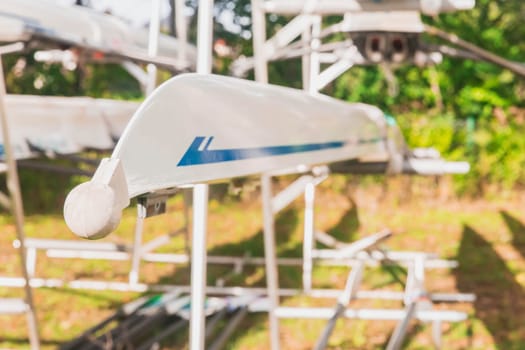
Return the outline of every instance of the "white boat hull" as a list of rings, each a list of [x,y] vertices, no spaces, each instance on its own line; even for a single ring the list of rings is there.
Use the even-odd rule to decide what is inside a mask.
[[[181,62],[178,56],[181,44],[177,39],[163,34],[159,35],[159,42],[157,54],[152,57],[148,54],[148,33],[145,29],[133,27],[117,17],[100,13],[84,7],[60,5],[50,1],[42,0],[37,1],[29,0],[1,0],[0,5],[0,42],[9,42],[20,41],[27,42],[32,40],[47,41],[62,45],[68,45],[96,51],[111,55],[144,61],[149,61],[179,69],[194,69],[196,60],[196,48],[192,45],[186,44],[184,50],[186,57],[185,62]]]
[[[153,95],[144,102],[131,121],[115,149],[112,158],[121,160],[126,178],[130,197],[161,189],[194,183],[214,181],[296,167],[327,163],[385,153],[386,124],[382,112],[373,106],[361,104],[349,104],[324,96],[312,96],[299,90],[262,84],[228,77],[187,74],[172,79],[157,89]]]
[[[324,96],[313,96],[299,90],[262,84],[228,77],[190,74],[173,78],[159,87],[141,106],[132,118],[110,158],[103,161],[91,181],[75,188],[68,196],[64,209],[66,223],[77,235],[87,238],[101,238],[118,226],[122,209],[129,204],[129,199],[142,194],[196,183],[209,182],[288,169],[305,170],[311,166],[364,157],[384,157],[387,152],[386,146],[387,128],[383,113],[375,107],[363,104],[350,104]]]
[[[88,148],[92,149],[111,150],[115,145],[115,140],[119,138],[132,116],[139,106],[138,102],[97,99],[82,97],[57,97],[22,95],[7,95],[5,99],[7,114],[9,118],[10,130],[10,136],[15,158],[19,159],[35,157],[41,152],[64,154],[78,153]],[[3,140],[0,135],[0,158],[3,157]]]

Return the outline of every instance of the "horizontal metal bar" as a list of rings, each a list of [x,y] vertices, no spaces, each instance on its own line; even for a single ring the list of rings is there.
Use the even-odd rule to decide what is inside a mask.
[[[472,303],[476,301],[476,295],[472,293],[431,293],[429,296],[431,301],[434,302],[448,302],[452,303],[454,302],[461,303],[465,302],[466,303]]]
[[[105,252],[122,252],[129,251],[130,247],[126,245],[113,243],[101,242],[90,242],[84,241],[64,240],[48,239],[26,238],[24,242],[26,248],[32,248],[46,250],[50,249],[71,250],[78,250],[83,251],[87,250]],[[18,248],[20,247],[20,241],[16,239],[13,243],[13,247]]]
[[[126,261],[130,259],[130,254],[125,252],[111,251],[103,251],[81,250],[75,250],[53,249],[46,250],[46,255],[51,258],[81,259],[90,260],[97,260]]]
[[[398,262],[405,261],[411,261],[420,256],[423,255],[428,259],[436,259],[436,254],[416,252],[402,251],[388,251],[374,250],[369,252],[363,251],[358,252],[354,254],[354,257],[361,260],[374,260],[378,261],[385,260],[389,260]],[[346,259],[350,258],[344,256],[341,249],[317,249],[313,250],[312,254],[314,258],[323,259],[333,259],[335,260]]]
[[[125,245],[111,243],[83,242],[54,240],[26,239],[26,248],[32,248],[46,250],[47,257],[57,258],[97,259],[106,260],[121,261],[130,260],[130,254],[123,249],[130,249]],[[364,261],[367,266],[379,266],[381,262],[386,264],[397,263],[403,265],[414,258],[417,252],[386,252],[383,257],[377,255],[384,252],[369,256],[358,254],[357,259],[344,258],[332,253],[337,250],[323,249],[325,250],[314,250],[314,258],[320,266],[353,266],[359,261]],[[241,264],[252,265],[265,265],[264,257],[254,257],[208,256],[208,264],[226,264],[237,265]],[[189,256],[185,254],[159,253],[147,253],[141,255],[142,260],[149,262],[183,264],[189,262]],[[455,268],[459,265],[456,261],[430,258],[435,255],[429,255],[425,263],[425,268]],[[276,260],[279,266],[302,266],[303,258],[280,258]],[[19,248],[20,244],[16,239],[13,243],[15,248]]]
[[[20,314],[29,311],[29,308],[27,304],[23,299],[9,298],[1,298],[0,301],[0,314]]]
[[[436,2],[425,0],[409,0],[389,1],[385,2],[368,0],[323,0],[310,2],[302,0],[268,0],[263,3],[262,9],[267,13],[286,14],[296,14],[303,13],[324,15],[333,14],[343,14],[349,12],[374,11],[422,11],[427,14],[432,15],[443,12],[448,12],[471,9],[475,5],[475,0],[446,0],[437,2],[438,6],[434,6]]]
[[[112,282],[97,280],[84,280],[66,281],[59,279],[52,279],[32,278],[30,281],[31,286],[35,288],[58,288],[67,287],[75,289],[83,289],[104,290],[125,291],[144,292],[148,291],[159,292],[173,291],[175,289],[185,292],[190,292],[190,286],[180,285],[152,285],[138,283],[132,284],[125,282]],[[307,295],[301,289],[279,289],[279,295],[283,297],[291,297],[301,295],[306,295],[313,298],[321,298],[336,299],[340,296],[342,291],[338,289],[312,289]],[[250,295],[261,296],[266,295],[266,288],[241,287],[221,287],[207,286],[207,293],[219,295]],[[378,299],[396,301],[402,301],[405,296],[405,292],[385,291],[367,291],[361,290],[356,293],[356,299]],[[471,302],[475,301],[475,295],[466,293],[438,293],[428,295],[433,302]],[[24,279],[20,277],[0,277],[0,286],[11,287],[23,287],[25,283]]]
[[[403,309],[346,309],[342,316],[348,318],[366,320],[401,320],[405,318],[407,312]],[[298,318],[321,319],[329,319],[333,314],[333,309],[320,307],[316,308],[294,307],[278,307],[275,311],[278,318]],[[415,312],[414,318],[424,322],[433,321],[459,322],[467,319],[467,314],[464,312],[445,310],[420,310]]]
[[[13,53],[21,51],[24,49],[25,45],[23,42],[16,42],[14,43],[1,46],[0,47],[0,55],[10,54]]]

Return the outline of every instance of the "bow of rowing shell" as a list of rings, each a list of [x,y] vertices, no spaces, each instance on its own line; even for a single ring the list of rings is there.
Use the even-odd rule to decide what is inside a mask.
[[[64,215],[69,228],[79,236],[92,239],[101,238],[115,229],[119,222],[122,210],[129,205],[129,199],[142,194],[195,183],[212,182],[286,169],[292,169],[353,159],[382,156],[386,153],[387,124],[382,112],[374,106],[362,104],[350,104],[325,96],[313,96],[299,90],[226,77],[209,75],[187,74],[173,78],[159,87],[139,108],[126,128],[111,157],[103,161],[90,181],[78,186],[69,194],[64,207]]]

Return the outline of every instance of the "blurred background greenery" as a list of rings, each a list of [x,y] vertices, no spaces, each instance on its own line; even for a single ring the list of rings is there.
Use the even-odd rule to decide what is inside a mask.
[[[454,177],[454,190],[457,195],[479,196],[522,189],[525,183],[525,80],[504,69],[488,63],[445,57],[442,64],[427,68],[405,65],[394,70],[399,89],[396,95],[389,93],[389,84],[381,67],[353,67],[321,92],[348,101],[358,101],[376,105],[397,119],[411,147],[434,146],[447,158],[453,160],[470,160],[472,171],[466,176]],[[31,53],[21,56],[10,56],[5,59],[8,92],[13,93],[72,96],[77,95],[122,99],[141,100],[143,96],[138,83],[119,65],[83,65],[75,71],[67,71],[59,65],[35,62]],[[514,61],[525,62],[525,2],[518,0],[478,0],[473,10],[423,18],[425,22],[450,32],[485,49]],[[218,19],[223,11],[234,12],[232,20],[242,34],[229,32],[222,21],[215,21],[214,40],[223,39],[235,55],[252,56],[250,0],[215,0],[215,14]],[[289,60],[270,64],[269,79],[271,83],[301,88],[301,69],[299,60]],[[267,16],[267,30],[270,35],[288,20],[285,16]],[[228,74],[232,57],[217,57],[214,70],[220,74]],[[196,29],[196,16],[192,16],[189,25],[190,41],[195,41]],[[188,0],[187,5],[195,9],[198,1]],[[165,72],[159,75],[159,80],[168,79],[170,75]],[[334,22],[337,17],[327,17],[326,23]],[[428,36],[430,42],[436,40]],[[26,183],[32,179],[22,179]]]

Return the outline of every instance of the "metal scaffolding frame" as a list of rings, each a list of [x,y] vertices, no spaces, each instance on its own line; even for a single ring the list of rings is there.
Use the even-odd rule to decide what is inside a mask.
[[[461,10],[471,9],[475,4],[475,0],[450,0],[437,2],[429,0],[407,0],[391,1],[387,3],[369,0],[294,0],[290,1],[276,0],[252,0],[253,57],[240,59],[231,70],[236,75],[243,75],[249,69],[253,67],[255,72],[255,79],[260,82],[268,82],[268,70],[267,65],[271,61],[293,57],[301,57],[303,89],[312,93],[316,93],[356,64],[363,64],[366,60],[350,39],[337,42],[322,43],[321,39],[334,33],[343,31],[349,26],[346,19],[341,22],[326,28],[321,28],[322,17],[328,15],[344,15],[362,12],[389,12],[404,11],[419,12],[430,15]],[[294,17],[270,38],[266,37],[265,19],[267,14],[276,14]],[[321,63],[329,65],[323,71],[321,68]]]
[[[303,46],[302,63],[302,73],[303,89],[312,94],[316,93],[362,59],[353,44],[337,54],[333,52],[326,62],[332,64],[321,72],[322,55],[321,50],[322,15],[365,11],[385,11],[384,4],[361,0],[342,1],[335,0],[303,1],[252,0],[252,21],[254,53],[253,64],[256,80],[268,84],[268,62],[294,54],[297,56],[297,42]],[[270,186],[270,176],[264,175],[262,179],[262,187],[264,218],[265,256],[267,263],[267,284],[269,300],[270,343],[273,350],[279,349],[279,317],[329,318],[328,323],[315,345],[315,349],[324,349],[337,319],[342,316],[380,320],[390,319],[390,310],[371,310],[369,315],[358,314],[364,310],[358,310],[354,313],[346,307],[357,294],[365,265],[363,259],[391,260],[378,250],[375,256],[370,249],[380,241],[388,237],[388,233],[383,233],[331,250],[317,250],[314,246],[316,236],[322,239],[315,231],[313,210],[316,184],[312,179],[305,187],[305,225],[303,253],[303,289],[307,295],[312,289],[312,272],[313,258],[331,258],[352,257],[357,258],[357,264],[353,266],[349,274],[345,288],[338,298],[338,302],[333,310],[308,308],[279,308],[279,299],[274,241],[272,196]],[[410,320],[415,319],[433,321],[433,342],[438,349],[441,345],[441,321],[456,322],[466,319],[466,313],[452,312],[443,318],[442,311],[432,310],[432,302],[424,287],[424,280],[427,254],[416,253],[405,255],[401,254],[398,259],[407,262],[409,267],[404,299],[405,309],[398,314],[399,322],[387,346],[388,350],[400,349]],[[428,1],[400,1],[390,5],[389,10],[407,10],[429,12],[473,7],[473,2],[447,2],[452,8],[431,9]],[[291,15],[295,16],[271,38],[267,40],[265,21],[268,13]],[[454,294],[449,296],[451,301],[464,301],[466,295]],[[470,295],[466,297],[472,301],[474,297]]]
[[[0,193],[0,205],[12,212],[14,218],[17,238],[13,243],[19,254],[22,272],[22,278],[0,277],[0,286],[24,287],[25,295],[24,299],[0,299],[0,314],[16,314],[25,313],[28,319],[29,337],[31,349],[40,349],[40,343],[36,313],[33,297],[32,288],[40,285],[34,277],[37,249],[47,250],[49,256],[66,257],[78,257],[83,254],[85,258],[99,258],[113,260],[129,259],[131,263],[129,278],[130,284],[138,283],[139,258],[143,255],[142,238],[142,218],[143,203],[139,203],[135,239],[132,246],[124,246],[115,244],[26,238],[24,230],[24,213],[17,168],[17,163],[10,140],[9,118],[7,114],[5,101],[6,93],[5,79],[2,67],[2,56],[8,54],[19,52],[24,49],[24,43],[18,42],[0,47],[0,118],[4,148],[4,159],[0,171],[6,173],[8,195]],[[123,62],[123,66],[138,80],[140,84],[145,86],[148,94],[152,92],[156,85],[157,71],[155,64],[148,64],[147,73],[131,62]],[[154,57],[157,52],[160,29],[160,0],[153,0],[148,46],[148,55]],[[177,59],[181,62],[186,60],[185,48],[187,41],[187,32],[183,17],[184,0],[175,0],[177,19],[177,34],[183,41]],[[43,283],[48,286],[64,286],[68,284],[62,281],[50,280]],[[150,242],[149,249],[155,249],[155,242]],[[186,226],[183,230],[187,232]]]
[[[401,252],[380,250],[375,247],[393,234],[387,229],[351,243],[338,242],[330,236],[315,229],[314,207],[315,187],[327,177],[326,169],[313,168],[312,175],[304,175],[277,195],[271,195],[271,174],[264,174],[261,179],[264,221],[265,254],[267,274],[267,294],[269,300],[265,310],[269,312],[270,328],[270,340],[272,349],[279,349],[279,318],[310,318],[329,319],[316,344],[314,349],[324,349],[338,318],[354,318],[372,320],[400,320],[389,341],[388,350],[399,349],[407,332],[408,322],[412,319],[433,323],[432,339],[437,349],[441,346],[441,322],[457,322],[465,320],[468,316],[464,312],[432,310],[432,302],[474,302],[475,295],[458,293],[446,294],[434,294],[427,292],[424,285],[426,269],[435,267],[450,268],[456,267],[457,263],[453,261],[436,261],[433,254],[418,252]],[[345,261],[350,268],[345,288],[331,295],[337,299],[335,308],[285,307],[279,306],[279,298],[282,294],[278,286],[277,261],[275,254],[274,229],[274,216],[304,191],[305,201],[303,255],[303,285],[302,294],[314,297],[320,293],[312,288],[312,268],[314,259],[321,262],[325,259]],[[400,300],[405,304],[405,309],[354,309],[348,307],[352,300],[361,298],[366,295],[373,299],[389,299],[393,295],[388,293],[360,290],[362,277],[366,267],[383,263],[393,263],[407,268],[407,279],[404,291]],[[333,249],[316,249],[314,243],[317,239]]]

